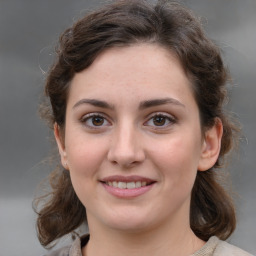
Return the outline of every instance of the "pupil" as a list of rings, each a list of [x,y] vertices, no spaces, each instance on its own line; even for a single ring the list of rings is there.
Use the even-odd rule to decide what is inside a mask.
[[[95,126],[99,126],[103,124],[104,120],[103,122],[103,118],[99,117],[94,117],[92,121]]]
[[[157,116],[159,117],[155,117],[154,120],[154,124],[158,126],[161,126],[165,124],[165,117]]]

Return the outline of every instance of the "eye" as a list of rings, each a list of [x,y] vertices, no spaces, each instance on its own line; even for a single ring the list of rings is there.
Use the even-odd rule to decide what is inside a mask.
[[[143,125],[150,126],[151,126],[155,128],[157,127],[162,128],[168,127],[171,124],[175,123],[175,118],[171,116],[166,114],[158,113],[159,114],[155,114],[148,119],[148,121]]]
[[[103,115],[96,113],[91,113],[86,115],[81,118],[81,122],[86,126],[90,128],[95,129],[107,126],[111,125],[110,124],[110,123]]]

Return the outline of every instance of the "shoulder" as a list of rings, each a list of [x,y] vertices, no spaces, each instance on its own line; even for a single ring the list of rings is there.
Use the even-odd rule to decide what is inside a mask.
[[[62,248],[55,250],[46,255],[43,256],[67,256],[71,255],[69,254],[71,246],[70,244],[70,246],[66,246]]]
[[[202,248],[191,256],[253,256],[253,255],[237,247],[226,242],[221,240],[215,236],[212,236]]]
[[[70,246],[66,246],[59,249],[55,250],[44,256],[82,256],[81,248],[86,245],[89,240],[89,234],[87,234],[81,237],[77,237],[74,241]]]
[[[219,240],[218,244],[217,245],[213,255],[216,256],[249,256],[253,256],[253,255],[239,248],[224,241]]]

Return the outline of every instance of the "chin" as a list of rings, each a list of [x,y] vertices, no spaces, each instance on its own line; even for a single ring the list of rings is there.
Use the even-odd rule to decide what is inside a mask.
[[[114,222],[116,223],[109,223],[109,227],[112,229],[116,230],[120,232],[124,232],[128,234],[131,233],[131,234],[143,232],[149,229],[150,229],[151,224],[150,226],[149,223],[145,223],[145,221],[142,223],[138,221],[131,221],[131,220],[124,222],[120,223]]]
[[[128,208],[124,211],[115,211],[115,213],[108,216],[107,217],[107,213],[103,218],[102,221],[103,225],[105,225],[112,229],[123,231],[130,233],[135,233],[150,228],[149,226],[153,225],[153,220],[152,220],[145,216],[150,216],[150,214],[144,213],[139,213],[138,211],[134,212],[130,212]]]

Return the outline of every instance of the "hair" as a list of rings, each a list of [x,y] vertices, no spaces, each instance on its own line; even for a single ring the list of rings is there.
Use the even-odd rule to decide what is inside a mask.
[[[123,47],[140,43],[147,43],[156,44],[174,54],[180,62],[191,82],[194,95],[199,109],[202,132],[213,126],[217,120],[221,120],[223,127],[223,134],[220,153],[217,161],[213,167],[203,172],[198,171],[191,197],[190,218],[190,224],[193,231],[199,238],[206,241],[214,235],[224,240],[228,238],[234,230],[236,225],[235,211],[231,198],[219,182],[219,177],[216,169],[222,167],[227,154],[234,146],[238,129],[224,110],[224,106],[227,96],[226,84],[229,78],[227,69],[224,67],[219,48],[210,40],[206,36],[199,19],[189,10],[177,2],[171,1],[159,1],[155,4],[140,0],[116,1],[88,14],[69,28],[60,36],[56,60],[49,72],[45,87],[45,96],[51,100],[41,108],[52,129],[55,122],[64,132],[67,100],[69,92],[70,83],[75,74],[89,67],[100,54],[107,49],[115,47]],[[38,210],[37,228],[39,240],[43,246],[47,246],[57,239],[73,231],[86,221],[86,210],[76,195],[72,186],[69,173],[65,169],[60,167],[51,174],[50,181],[52,192],[40,200],[47,198],[40,210]]]

